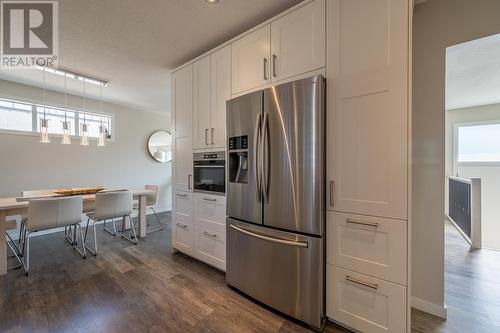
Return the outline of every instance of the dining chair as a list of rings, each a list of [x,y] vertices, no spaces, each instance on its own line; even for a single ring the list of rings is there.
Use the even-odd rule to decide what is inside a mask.
[[[8,246],[12,253],[13,254],[8,257],[15,257],[19,263],[18,265],[10,267],[8,267],[8,270],[20,268],[22,265],[21,253],[19,249],[18,244],[13,240],[8,232],[9,231],[15,230],[17,227],[17,221],[14,219],[10,219],[5,222],[6,237],[6,242]]]
[[[92,222],[94,240],[94,247],[92,248],[86,244],[86,248],[94,255],[97,255],[98,251],[96,231],[96,222],[104,222],[103,229],[115,236],[117,232],[114,219],[118,218],[122,218],[122,227],[120,231],[122,237],[131,242],[137,245],[137,237],[134,224],[131,217],[133,209],[133,196],[132,192],[123,190],[125,191],[113,191],[98,193],[95,196],[95,207],[94,212],[88,213],[87,216],[88,217],[84,237],[84,242],[86,240],[91,220]],[[131,236],[126,236],[126,218],[129,218],[131,229]],[[113,231],[107,230],[105,222],[110,219],[113,226]]]
[[[76,241],[72,244],[74,249],[78,251],[83,258],[86,258],[85,242],[82,229],[80,225],[83,206],[83,200],[82,196],[75,196],[71,197],[58,197],[29,200],[28,209],[28,218],[25,225],[23,248],[23,262],[26,275],[28,275],[30,267],[30,235],[36,232],[58,228],[71,226],[80,230],[79,235],[82,242],[82,250],[78,249]]]
[[[50,190],[30,190],[28,191],[22,191],[21,194],[22,197],[32,197],[49,195],[53,195],[53,192]],[[20,225],[18,241],[19,247],[22,247],[23,236],[25,224],[27,219],[28,219],[28,215],[27,214],[23,214],[22,216],[21,214],[21,221]]]
[[[147,185],[146,184],[145,189],[153,192],[153,194],[148,194],[146,197],[146,209],[151,209],[153,212],[155,216],[157,222],[159,226],[158,228],[151,230],[147,231],[150,232],[155,232],[163,230],[163,226],[154,208],[158,204],[159,194],[159,187],[156,185]],[[138,202],[134,202],[134,209],[137,210],[139,209],[139,204]],[[146,220],[147,222],[148,220],[147,217],[147,213],[146,215]],[[148,221],[146,224],[149,225]]]

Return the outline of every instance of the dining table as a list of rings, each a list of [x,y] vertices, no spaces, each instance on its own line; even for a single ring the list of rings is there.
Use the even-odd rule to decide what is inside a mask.
[[[8,197],[0,198],[0,276],[7,274],[7,253],[5,232],[7,217],[12,217],[26,215],[28,214],[29,201],[33,199],[48,197],[60,197],[62,196],[55,193],[52,195],[48,194],[48,195],[17,197]],[[138,208],[139,228],[138,237],[143,239],[146,235],[146,199],[148,195],[154,195],[155,191],[142,188],[133,188],[124,190],[132,191],[134,200],[138,200]],[[86,194],[81,196],[83,197],[83,213],[93,212],[95,199],[95,194]]]

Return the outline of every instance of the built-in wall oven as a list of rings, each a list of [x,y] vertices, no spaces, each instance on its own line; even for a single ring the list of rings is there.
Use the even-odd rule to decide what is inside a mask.
[[[194,191],[215,194],[225,194],[225,151],[220,151],[218,152],[209,152],[195,153],[193,157],[194,165]]]

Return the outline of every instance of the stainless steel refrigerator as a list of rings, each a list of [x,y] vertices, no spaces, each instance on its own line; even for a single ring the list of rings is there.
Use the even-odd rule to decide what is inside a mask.
[[[227,104],[227,151],[228,169],[227,186],[226,279],[228,284],[257,300],[283,313],[298,319],[318,329],[322,326],[325,316],[325,242],[325,81],[321,75],[287,83],[229,100]]]

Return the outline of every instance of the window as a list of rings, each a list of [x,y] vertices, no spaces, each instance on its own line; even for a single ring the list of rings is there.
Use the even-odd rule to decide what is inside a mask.
[[[70,135],[79,137],[83,123],[87,124],[89,137],[99,138],[99,126],[102,124],[105,128],[110,139],[111,137],[111,122],[112,120],[110,115],[54,107],[45,105],[22,102],[4,99],[0,99],[0,130],[4,130],[26,132],[40,132],[40,120],[45,116],[48,120],[49,132],[52,134],[63,134],[62,122],[66,119],[70,124]]]
[[[495,123],[467,125],[460,125],[456,127],[457,159],[458,163],[470,162],[477,163],[500,163],[500,121]]]

